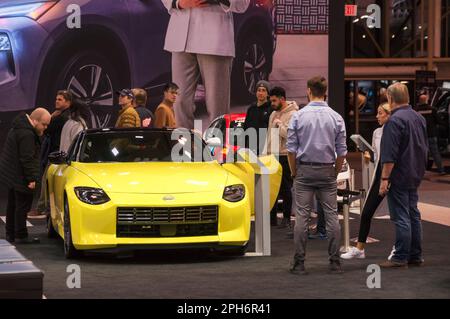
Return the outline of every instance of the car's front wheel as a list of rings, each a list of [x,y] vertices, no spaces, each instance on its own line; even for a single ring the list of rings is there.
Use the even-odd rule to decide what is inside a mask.
[[[58,56],[56,64],[61,67],[51,69],[41,80],[39,92],[38,103],[52,109],[55,99],[56,92],[61,89],[65,89],[71,91],[75,97],[86,103],[89,107],[88,127],[106,127],[114,125],[114,115],[117,111],[114,106],[117,102],[116,91],[129,85],[127,77],[120,77],[111,59],[101,52],[94,50],[82,50]]]
[[[64,202],[64,253],[66,258],[69,259],[80,257],[81,253],[81,252],[74,247],[72,239],[72,235],[70,218],[70,214],[68,202],[67,197],[65,197]]]

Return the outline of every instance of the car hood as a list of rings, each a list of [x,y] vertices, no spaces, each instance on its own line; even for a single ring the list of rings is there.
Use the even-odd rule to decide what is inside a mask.
[[[12,6],[17,5],[21,5],[30,3],[43,2],[48,2],[52,0],[43,0],[39,1],[33,0],[2,0],[0,3],[0,8]]]
[[[141,163],[73,163],[72,166],[88,176],[107,192],[114,193],[169,194],[185,193],[214,192],[216,191],[223,192],[229,173],[216,162],[198,163]]]

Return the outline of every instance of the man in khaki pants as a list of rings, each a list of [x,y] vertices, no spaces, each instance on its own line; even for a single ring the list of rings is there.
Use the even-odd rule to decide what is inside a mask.
[[[190,129],[194,128],[194,114],[195,108],[194,101],[197,84],[201,76],[205,87],[207,109],[211,121],[218,116],[229,113],[230,103],[230,81],[233,58],[235,54],[234,33],[233,12],[244,13],[247,9],[251,0],[161,0],[171,16],[166,36],[164,49],[172,53],[172,80],[179,85],[179,95],[174,107],[177,126]]]

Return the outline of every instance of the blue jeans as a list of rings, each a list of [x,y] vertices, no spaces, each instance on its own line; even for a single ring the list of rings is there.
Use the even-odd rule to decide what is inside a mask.
[[[392,185],[387,196],[391,220],[394,222],[396,231],[395,252],[391,260],[396,262],[405,263],[409,261],[417,261],[422,260],[422,229],[420,213],[417,207],[418,199],[417,189],[399,189]]]

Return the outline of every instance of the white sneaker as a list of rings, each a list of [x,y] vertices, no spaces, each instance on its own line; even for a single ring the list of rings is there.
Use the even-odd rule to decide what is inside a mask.
[[[346,259],[351,259],[355,258],[360,259],[364,259],[365,257],[365,251],[363,250],[359,250],[359,249],[355,247],[351,247],[348,252],[345,253],[340,256],[341,258]]]
[[[395,253],[395,245],[394,245],[390,254],[388,257],[389,262],[391,260]]]

